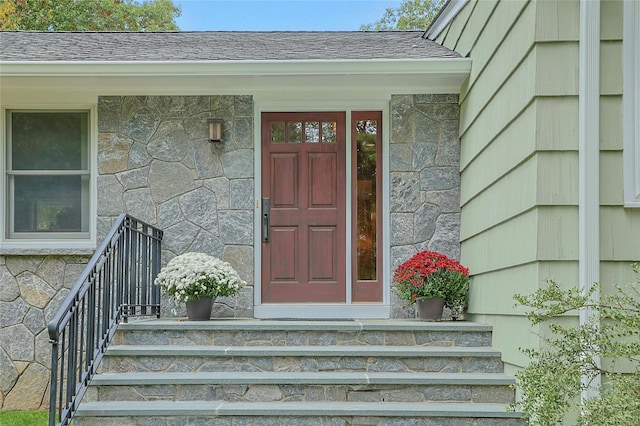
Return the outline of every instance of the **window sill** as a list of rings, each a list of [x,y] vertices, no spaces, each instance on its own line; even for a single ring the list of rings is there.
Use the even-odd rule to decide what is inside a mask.
[[[0,243],[0,255],[92,255],[95,251],[96,247],[93,242],[63,242],[58,242],[36,243],[14,242],[4,242]]]

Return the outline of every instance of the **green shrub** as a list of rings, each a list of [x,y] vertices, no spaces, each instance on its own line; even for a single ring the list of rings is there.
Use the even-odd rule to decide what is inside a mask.
[[[576,288],[564,291],[553,280],[530,296],[516,295],[515,300],[521,305],[533,309],[526,314],[532,324],[546,324],[550,333],[549,337],[544,337],[544,350],[523,349],[532,361],[528,366],[516,374],[517,385],[522,393],[522,398],[512,407],[522,409],[531,425],[546,426],[561,424],[568,413],[576,413],[578,425],[609,426],[636,426],[640,417],[640,276],[637,265],[633,266],[636,282],[623,286],[617,286],[614,294],[601,297],[600,301],[594,300],[593,296],[600,286],[595,285],[585,293]],[[565,313],[574,313],[581,309],[591,309],[600,318],[578,326],[562,326],[553,322],[554,318]],[[599,395],[580,401],[580,393],[591,386],[593,379],[599,376],[605,385],[599,388]],[[621,361],[629,361],[636,369],[625,373],[617,372]]]

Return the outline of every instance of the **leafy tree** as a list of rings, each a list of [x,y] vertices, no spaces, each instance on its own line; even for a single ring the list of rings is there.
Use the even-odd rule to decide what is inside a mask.
[[[156,0],[139,2],[135,0],[0,0],[0,29],[7,30],[73,31],[175,31],[179,30],[174,20],[180,15],[181,11],[179,7],[174,5],[172,0]]]
[[[532,425],[547,426],[562,424],[568,414],[578,416],[577,424],[593,426],[636,426],[640,415],[640,274],[637,263],[634,267],[636,282],[625,286],[617,286],[614,294],[603,296],[600,301],[594,301],[592,296],[599,286],[595,285],[586,293],[575,288],[565,291],[552,281],[545,287],[528,296],[516,295],[517,303],[533,309],[526,314],[532,324],[547,325],[551,336],[543,338],[545,346],[540,350],[523,350],[531,359],[530,365],[516,374],[517,383],[522,392],[522,399],[512,407],[522,409]],[[600,318],[579,326],[557,324],[558,316],[585,308],[593,310]],[[601,376],[602,384],[599,395],[580,401],[580,392],[591,386],[592,379]],[[603,362],[596,362],[599,357]],[[623,369],[620,364],[627,364]]]
[[[403,30],[426,30],[444,2],[444,0],[404,0],[398,8],[387,8],[383,17],[373,23],[361,25],[360,31],[380,31]]]
[[[8,30],[17,29],[18,27],[18,18],[16,12],[15,5],[10,1],[6,0],[2,0],[0,3],[0,30],[4,29]]]

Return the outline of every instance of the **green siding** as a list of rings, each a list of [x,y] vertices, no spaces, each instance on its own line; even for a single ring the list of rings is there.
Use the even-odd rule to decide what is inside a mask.
[[[537,16],[541,18],[536,20],[536,25],[535,30],[536,34],[535,38],[537,42],[552,41],[578,41],[580,28],[579,21],[579,0],[562,0],[556,1],[540,0],[536,2]]]
[[[615,41],[610,41],[602,42],[600,46],[601,60],[600,72],[601,74],[600,85],[601,95],[618,95],[622,93],[622,40],[617,40]]]
[[[462,90],[460,123],[462,188],[461,193],[462,217],[461,227],[462,261],[472,270],[473,278],[470,303],[470,318],[492,324],[495,328],[495,344],[503,351],[506,363],[513,366],[524,365],[526,358],[516,348],[539,346],[539,338],[531,334],[531,328],[520,308],[514,308],[513,294],[532,292],[557,272],[566,277],[575,278],[577,251],[577,177],[577,116],[578,70],[577,16],[574,4],[540,4],[553,2],[525,2],[499,1],[478,7],[465,25],[457,47],[470,46],[473,63],[470,78]]]
[[[552,206],[578,205],[578,153],[574,151],[558,152],[547,152],[538,152],[538,167],[536,172],[537,180],[536,190],[536,205]]]
[[[478,214],[465,217],[461,225],[461,240],[464,241],[469,238],[510,219],[534,207],[536,203],[536,183],[537,157],[531,157],[520,166],[514,169],[486,188],[483,193],[474,198],[462,207],[467,210],[474,212],[485,212],[489,214]]]
[[[536,68],[535,72],[536,90],[536,94],[540,96],[559,96],[578,95],[579,77],[579,67],[577,66],[579,59],[579,43],[571,41],[567,42],[538,43],[535,48],[536,56]]]
[[[461,10],[455,20],[448,27],[441,43],[453,50],[455,50],[459,39],[462,33],[466,31],[466,24],[470,16],[473,12],[478,0],[472,0]]]
[[[509,369],[524,365],[528,361],[516,348],[542,345],[519,308],[513,306],[514,293],[530,293],[551,278],[566,287],[578,285],[578,121],[580,4],[578,0],[546,0],[516,1],[496,0],[469,3],[440,38],[446,46],[473,60],[470,76],[462,87],[460,99],[461,175],[461,259],[471,270],[473,278],[470,294],[469,319],[493,324],[495,333],[494,344],[502,350]],[[602,0],[601,5],[601,40],[600,197],[601,281],[605,284],[604,292],[612,291],[610,284],[632,281],[630,262],[640,259],[640,246],[632,235],[640,235],[640,209],[623,209],[622,178],[622,72],[622,0]],[[570,315],[565,321],[577,321]]]
[[[487,105],[483,108],[479,114],[474,115],[477,110],[471,102],[472,96],[462,102],[461,107],[460,127],[463,149],[461,155],[461,167],[463,168],[479,154],[516,116],[531,102],[534,92],[535,58],[529,54],[504,84]]]
[[[629,261],[620,261],[618,262],[605,260],[601,262],[601,274],[607,278],[609,284],[624,284],[633,282],[636,278],[632,270],[629,266]],[[612,286],[608,286],[605,290],[605,294],[611,292]],[[639,218],[635,217],[637,221]]]
[[[535,101],[536,107],[536,141],[537,149],[542,150],[578,150],[578,96],[568,96],[566,97],[537,97]]]
[[[462,241],[462,262],[469,267],[472,275],[483,273],[489,271],[521,265],[534,261],[537,255],[537,236],[538,214],[537,210],[530,210],[524,213],[484,231]],[[468,215],[482,214],[478,212],[463,208],[461,222],[463,223],[468,219]],[[474,312],[476,307],[470,304],[470,312]],[[491,291],[491,287],[487,287],[487,291]]]
[[[627,261],[627,265],[632,262],[640,260],[640,246],[638,238],[640,234],[640,209],[626,209],[616,206],[603,206],[600,210],[600,221],[601,225],[600,234],[600,255],[602,261]],[[603,282],[608,284],[612,282],[610,278],[603,274]]]
[[[474,311],[476,315],[503,315],[520,316],[524,314],[524,309],[521,307],[516,307],[512,295],[516,292],[524,294],[535,290],[538,286],[539,268],[537,263],[534,262],[503,269],[484,272],[486,273],[475,274],[470,286],[470,304],[477,308]],[[491,292],[484,290],[491,288]]]
[[[474,19],[470,19],[466,22],[465,29],[460,35],[455,48],[462,56],[467,56],[472,49],[480,33],[485,30],[485,26],[494,10],[497,5],[497,3],[485,1],[475,1],[473,7],[473,13]],[[467,7],[466,10],[471,10],[471,7]]]
[[[477,196],[486,188],[532,154],[536,147],[536,123],[535,119],[536,109],[536,104],[529,104],[497,137],[482,147],[483,155],[477,155],[463,167],[463,172],[466,178],[466,184],[461,189],[461,202],[463,206],[471,199]],[[464,139],[467,148],[474,143],[469,134]],[[465,149],[465,153],[469,151]]]
[[[601,0],[601,40],[622,40],[623,22],[623,0]]]
[[[607,96],[600,97],[600,132],[601,136],[600,140],[601,150],[613,150],[622,151],[623,144],[622,115],[622,98],[621,94]],[[620,200],[623,200],[621,195]]]
[[[462,106],[466,109],[467,121],[461,122],[461,131],[464,132],[468,127],[492,101],[494,96],[498,96],[502,91],[513,92],[513,84],[522,84],[522,79],[529,79],[530,84],[525,84],[520,89],[529,100],[533,92],[530,88],[533,82],[528,74],[531,70],[533,58],[530,53],[532,32],[519,31],[512,32],[513,36],[506,39],[495,53],[492,61],[488,63],[482,73],[478,75],[475,80],[471,80],[469,90],[474,92],[475,96],[464,96],[462,100]],[[521,27],[525,30],[530,27],[534,17],[532,8],[527,8],[521,16],[515,28]],[[508,63],[511,66],[503,66]]]
[[[640,209],[623,208],[622,145],[622,56],[623,2],[619,0],[603,0],[601,4],[601,91],[600,144],[601,148],[600,163],[600,233],[601,281],[604,293],[611,293],[614,284],[630,283],[635,280],[630,264],[640,260],[640,247],[638,241],[640,234]]]
[[[542,206],[537,209],[539,216],[539,221],[537,225],[537,260],[558,261],[558,260],[569,261],[578,259],[578,210],[577,206]]]
[[[470,55],[473,60],[470,80],[472,84],[483,71],[486,65],[494,59],[492,57],[496,51],[500,50],[502,42],[509,37],[512,23],[516,22],[517,18],[528,5],[529,1],[516,0],[498,1],[492,14],[484,19],[487,19],[486,24],[476,40],[475,39],[473,50]],[[484,18],[473,15],[471,20],[480,19]],[[468,24],[466,28],[472,28],[473,25]],[[469,3],[464,9],[471,7]]]
[[[600,204],[603,206],[620,206],[623,195],[623,166],[622,151],[601,151],[599,164],[601,172],[600,185]],[[640,239],[640,235],[636,238]]]

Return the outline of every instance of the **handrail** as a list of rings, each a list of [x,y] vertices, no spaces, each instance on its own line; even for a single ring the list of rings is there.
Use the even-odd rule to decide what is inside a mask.
[[[119,217],[83,271],[49,324],[48,329],[52,350],[49,417],[49,426],[69,424],[81,401],[94,374],[121,320],[126,322],[129,316],[160,316],[160,289],[152,283],[161,268],[161,249],[162,231],[133,217],[123,213]]]

